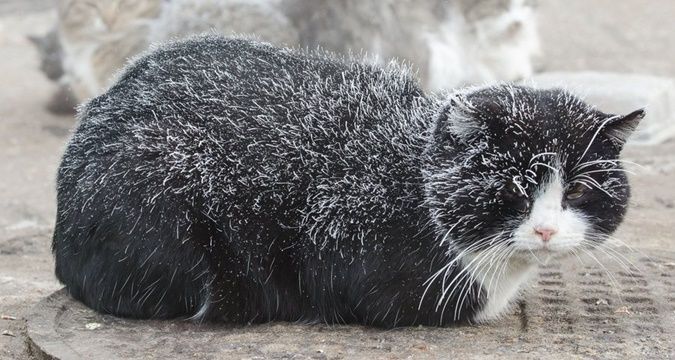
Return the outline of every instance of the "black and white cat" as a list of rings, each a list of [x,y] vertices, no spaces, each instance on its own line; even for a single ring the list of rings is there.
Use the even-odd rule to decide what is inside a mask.
[[[188,318],[244,323],[280,320],[367,324],[384,327],[480,322],[494,319],[507,310],[541,257],[564,255],[578,247],[593,247],[618,227],[626,210],[630,190],[618,156],[626,139],[644,113],[640,110],[624,116],[604,114],[562,90],[541,90],[506,84],[462,90],[447,96],[425,95],[406,69],[393,63],[384,67],[318,53],[285,49],[254,41],[209,36],[166,45],[133,61],[109,90],[80,109],[78,126],[67,148],[58,175],[58,213],[53,242],[57,275],[73,296],[100,312],[136,318]]]

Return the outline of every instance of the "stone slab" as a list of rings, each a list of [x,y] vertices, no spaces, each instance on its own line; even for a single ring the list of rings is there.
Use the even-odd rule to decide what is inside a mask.
[[[136,321],[98,314],[72,299],[62,290],[50,295],[34,307],[27,319],[28,343],[33,356],[43,359],[264,359],[397,359],[476,358],[535,359],[602,358],[623,359],[644,358],[659,359],[675,357],[675,254],[663,253],[647,255],[622,249],[612,260],[599,252],[594,255],[604,266],[598,265],[592,257],[573,258],[541,266],[539,279],[530,287],[524,312],[519,310],[493,324],[447,328],[405,328],[386,331],[358,326],[334,326],[278,323],[250,326],[234,326],[223,324],[200,325],[185,321]]]

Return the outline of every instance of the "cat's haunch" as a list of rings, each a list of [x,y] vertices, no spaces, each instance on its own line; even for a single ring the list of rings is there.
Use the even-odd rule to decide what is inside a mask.
[[[58,174],[58,211],[53,243],[57,275],[74,297],[100,312],[136,318],[188,318],[244,323],[280,320],[337,323],[358,323],[389,327],[493,320],[508,309],[541,257],[565,255],[578,247],[593,247],[616,229],[625,213],[630,190],[618,156],[627,137],[644,114],[641,110],[625,116],[603,114],[563,90],[540,90],[507,84],[462,90],[446,97],[424,94],[406,69],[395,64],[383,67],[321,53],[290,50],[243,39],[206,36],[166,45],[133,61],[109,90],[81,108],[78,126],[66,150]]]

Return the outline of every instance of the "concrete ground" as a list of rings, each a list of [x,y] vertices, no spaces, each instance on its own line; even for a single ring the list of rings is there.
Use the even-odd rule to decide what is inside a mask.
[[[660,76],[675,77],[675,14],[675,2],[668,0],[591,0],[537,0],[540,4],[539,14],[544,56],[544,66],[546,71],[584,71],[589,70],[647,74]]]
[[[48,1],[4,1],[0,2],[0,147],[0,315],[0,358],[15,359],[29,358],[22,333],[25,327],[22,316],[39,300],[60,287],[52,274],[53,265],[49,247],[49,239],[55,212],[54,178],[60,155],[74,122],[73,118],[52,115],[43,109],[54,88],[39,72],[36,53],[26,38],[27,34],[45,32],[54,19]],[[541,8],[546,70],[600,70],[643,73],[675,77],[675,33],[672,18],[675,13],[675,2],[664,0],[647,2],[635,0],[597,0],[592,3],[582,0],[565,1],[541,0]],[[673,249],[672,235],[675,209],[675,142],[671,141],[659,146],[628,149],[624,157],[643,165],[631,179],[634,190],[631,212],[617,236],[635,248]]]

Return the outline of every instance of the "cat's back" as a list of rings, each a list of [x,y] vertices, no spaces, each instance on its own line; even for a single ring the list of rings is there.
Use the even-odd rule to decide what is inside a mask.
[[[135,60],[121,73],[117,82],[105,93],[89,102],[80,112],[80,124],[66,152],[60,172],[62,183],[68,183],[67,179],[89,179],[86,183],[117,182],[110,187],[118,189],[137,185],[130,178],[143,182],[149,193],[166,193],[197,192],[212,201],[232,202],[232,197],[248,196],[271,189],[290,197],[311,183],[333,182],[337,179],[368,179],[373,182],[390,184],[394,178],[408,180],[419,175],[411,172],[420,152],[427,118],[424,113],[434,110],[407,70],[394,64],[384,67],[335,57],[330,54],[281,48],[251,40],[208,35],[165,45]]]
[[[407,71],[395,65],[386,68],[337,58],[327,54],[290,50],[248,40],[206,36],[166,45],[133,61],[110,89],[87,104],[80,112],[80,122],[63,157],[57,182],[58,209],[53,241],[57,276],[74,296],[100,311],[137,317],[192,315],[200,319],[225,294],[235,294],[233,302],[264,298],[268,295],[236,295],[239,290],[277,281],[266,272],[272,265],[297,272],[294,256],[281,260],[282,249],[297,247],[297,259],[311,254],[303,250],[319,247],[339,250],[341,255],[362,253],[366,241],[381,241],[418,220],[422,194],[420,161],[435,101],[425,97]],[[247,279],[236,278],[252,269],[262,272]],[[117,285],[128,283],[130,287],[121,297]],[[139,301],[136,288],[150,289]],[[278,270],[282,283],[288,279],[287,270]],[[279,319],[296,319],[297,312],[290,312]],[[211,290],[213,279],[222,279],[215,290]],[[158,296],[146,302],[154,290]],[[86,279],[102,279],[94,284]]]
[[[382,122],[382,115],[373,111],[382,107],[408,107],[410,111],[415,100],[423,100],[424,96],[407,68],[393,64],[389,66],[377,66],[363,61],[343,58],[330,53],[276,47],[271,44],[243,38],[202,35],[185,40],[167,44],[138,57],[120,73],[117,80],[106,93],[92,100],[84,108],[80,118],[85,122],[89,118],[114,114],[116,122],[152,120],[162,114],[165,125],[176,116],[191,123],[220,123],[226,119],[239,122],[264,117],[281,123],[307,121],[307,116],[317,118],[327,123],[333,122],[334,116],[354,122]],[[313,115],[323,110],[331,110],[330,114]],[[355,117],[357,106],[360,111]],[[335,110],[345,112],[339,115]]]
[[[218,143],[218,148],[236,151],[236,144],[245,145],[255,141],[258,136],[279,137],[287,125],[293,128],[299,114],[307,107],[306,93],[319,85],[319,78],[342,71],[343,64],[337,62],[317,61],[302,53],[243,38],[229,38],[212,35],[205,35],[162,45],[132,60],[109,89],[83,106],[79,115],[80,122],[72,143],[89,142],[88,147],[110,150],[127,154],[131,148],[121,152],[117,147],[126,144],[133,148],[146,147],[171,146],[171,141],[179,142],[185,151],[194,152],[199,150],[188,148],[195,143]],[[133,138],[139,141],[126,141]]]
[[[198,106],[191,109],[193,111],[208,104],[223,107],[238,108],[260,101],[270,102],[299,90],[311,77],[339,71],[342,64],[314,61],[305,54],[265,43],[243,38],[202,35],[183,40],[160,45],[132,61],[119,75],[117,80],[108,91],[89,103],[88,109],[103,108],[109,101],[121,109],[129,102],[136,106],[151,106],[162,112],[171,101],[185,107],[189,104]]]

